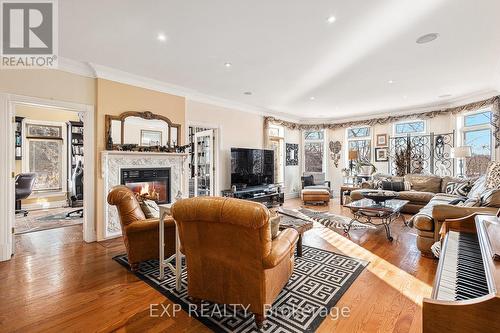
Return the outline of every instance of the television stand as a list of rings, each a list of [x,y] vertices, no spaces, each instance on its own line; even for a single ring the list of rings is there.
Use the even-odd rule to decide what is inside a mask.
[[[281,192],[279,187],[275,186],[254,186],[250,187],[239,189],[233,192],[232,190],[222,190],[222,197],[230,197],[257,202],[259,202],[270,208],[278,206],[282,206],[284,202],[284,193]]]

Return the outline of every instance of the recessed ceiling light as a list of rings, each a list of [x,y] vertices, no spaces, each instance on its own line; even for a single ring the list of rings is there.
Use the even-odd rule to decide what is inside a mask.
[[[316,100],[315,99],[314,95],[313,97],[312,95],[309,99],[312,101]]]
[[[417,44],[423,44],[431,42],[435,40],[439,37],[439,34],[437,33],[428,33],[430,34],[426,34],[419,37],[416,41]]]
[[[393,84],[395,82],[393,80],[389,80],[388,82],[389,84]]]
[[[159,33],[157,36],[157,39],[162,42],[165,42],[167,40],[167,36],[163,33]]]
[[[223,64],[225,65],[224,66],[228,68],[229,68],[233,65],[231,63],[227,62]]]
[[[250,95],[254,94],[250,91],[247,91],[243,93],[246,95]]]
[[[403,97],[404,99],[408,99],[406,98],[409,96],[405,95]]]
[[[335,22],[336,21],[336,17],[334,16],[329,16],[327,19],[327,23],[331,24]]]
[[[447,98],[452,97],[452,94],[444,94],[437,97],[441,98]]]

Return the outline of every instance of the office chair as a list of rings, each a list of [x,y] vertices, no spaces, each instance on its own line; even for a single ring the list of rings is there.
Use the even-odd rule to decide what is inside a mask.
[[[73,172],[72,177],[72,182],[71,195],[70,199],[73,206],[78,201],[83,201],[83,165],[82,161],[78,161],[78,163]],[[83,218],[83,207],[75,210],[71,211],[66,214],[66,218],[70,218],[74,214],[79,214]]]
[[[20,214],[21,212],[24,216],[28,216],[28,211],[21,208],[21,200],[28,198],[31,194],[35,183],[36,177],[36,173],[22,173],[15,176],[15,214]]]

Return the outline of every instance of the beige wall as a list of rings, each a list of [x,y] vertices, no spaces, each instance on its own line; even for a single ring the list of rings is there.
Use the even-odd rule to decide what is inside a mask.
[[[105,198],[103,180],[101,177],[100,158],[100,152],[105,150],[105,115],[118,115],[127,111],[148,111],[165,116],[173,122],[181,125],[181,132],[185,130],[185,98],[129,85],[103,79],[97,79],[96,122],[96,184],[96,220],[97,224],[98,240],[103,239],[103,225],[104,203]]]
[[[33,97],[85,104],[91,105],[95,104],[95,94],[96,90],[95,79],[81,76],[57,70],[0,70],[0,92],[9,93]]]
[[[230,177],[230,147],[253,148],[263,148],[263,117],[259,115],[207,104],[199,102],[186,100],[186,117],[188,126],[195,125],[218,128],[220,132],[219,141],[220,151],[218,152],[220,168],[218,168],[218,177],[220,190],[229,189],[231,184]],[[220,195],[220,193],[215,194]]]

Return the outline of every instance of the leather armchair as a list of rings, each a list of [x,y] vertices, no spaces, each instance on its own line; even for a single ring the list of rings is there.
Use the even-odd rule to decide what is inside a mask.
[[[177,201],[172,208],[172,215],[178,225],[181,248],[186,257],[188,288],[188,294],[196,304],[202,299],[221,304],[238,304],[249,307],[249,311],[254,313],[256,322],[259,327],[265,318],[266,305],[270,306],[292,275],[294,264],[294,252],[299,233],[292,229],[283,230],[273,241],[271,237],[269,210],[259,203],[231,198],[207,197],[199,197]]]
[[[125,186],[116,186],[109,193],[107,198],[108,204],[116,206],[119,214],[123,237],[123,239],[126,249],[129,265],[133,271],[137,270],[140,262],[147,260],[159,258],[159,218],[146,219],[144,214],[136,197],[132,191]],[[165,221],[165,255],[169,256],[175,253],[175,224],[173,218],[167,218]]]

